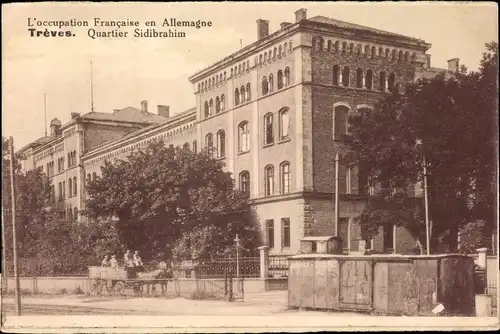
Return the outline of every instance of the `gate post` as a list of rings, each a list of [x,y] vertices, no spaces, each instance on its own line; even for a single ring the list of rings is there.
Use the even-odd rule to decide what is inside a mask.
[[[265,246],[261,246],[258,248],[260,252],[260,279],[264,279],[268,278],[269,260],[269,250],[268,252],[269,247],[264,245]]]

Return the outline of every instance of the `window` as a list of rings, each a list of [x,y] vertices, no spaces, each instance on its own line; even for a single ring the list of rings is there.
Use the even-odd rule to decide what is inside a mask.
[[[356,87],[359,88],[363,88],[363,70],[359,68],[357,70],[357,78]]]
[[[196,153],[197,153],[197,141],[195,141],[197,140],[193,141],[192,148],[193,152]]]
[[[290,167],[290,163],[288,162],[283,162],[280,166],[280,171],[281,175],[280,180],[281,178],[281,192],[282,194],[291,192],[290,191],[290,183],[291,176]]]
[[[286,67],[284,73],[285,80],[284,81],[284,85],[285,87],[290,85],[290,68],[288,67]]]
[[[283,74],[282,70],[279,70],[277,73],[277,86],[278,90],[283,88]]]
[[[348,87],[350,83],[350,70],[348,66],[345,66],[342,73],[342,85],[346,87]]]
[[[352,167],[347,167],[346,170],[346,175],[345,179],[346,185],[345,190],[346,188],[346,194],[351,194],[352,192],[352,180],[351,182],[352,174]]]
[[[86,181],[87,183],[91,182],[91,175],[89,172],[87,175],[87,180]]]
[[[77,178],[75,177],[73,177],[73,195],[76,196],[77,196]]]
[[[394,91],[395,85],[395,75],[394,73],[390,73],[388,79],[388,90],[392,92]]]
[[[69,152],[67,157],[68,159],[67,164],[69,169],[71,166],[71,152]]]
[[[374,46],[372,46],[371,51],[371,58],[377,57],[376,56],[376,47]]]
[[[340,69],[338,65],[334,65],[333,70],[333,85],[338,85],[339,83]]]
[[[245,99],[248,103],[251,99],[251,88],[250,83],[247,83],[246,88],[246,99]]]
[[[218,97],[216,97],[215,108],[215,112],[218,113],[222,110],[221,109],[220,98]]]
[[[279,133],[280,141],[286,140],[289,139],[290,125],[289,111],[288,108],[284,108],[279,111]]]
[[[225,110],[225,95],[223,95],[225,94],[221,95],[220,101],[221,107],[220,105],[220,110],[223,111]]]
[[[262,93],[263,95],[267,95],[269,91],[269,89],[268,82],[266,77],[263,77],[262,82]]]
[[[342,135],[347,134],[349,108],[345,106],[338,106],[334,108],[334,117],[333,132],[334,130],[333,136],[334,140],[338,140],[342,139]]]
[[[235,106],[238,106],[240,103],[240,96],[238,88],[236,88],[234,94],[234,102]]]
[[[264,145],[268,145],[273,143],[274,142],[273,125],[273,115],[274,114],[270,113],[265,115],[264,118],[264,130],[265,134],[264,139]]]
[[[63,199],[66,198],[66,191],[65,193],[66,189],[66,185],[64,180],[62,183],[62,197]]]
[[[383,242],[384,246],[384,251],[393,251],[394,249],[394,232],[395,226],[391,225],[384,225],[383,230],[383,234],[384,238]]]
[[[97,176],[96,175],[95,171],[94,173],[93,171],[92,176],[93,181],[95,181]]]
[[[274,167],[271,165],[269,165],[265,167],[265,174],[264,172],[265,178],[265,196],[269,196],[273,195],[274,191]]]
[[[206,148],[211,149],[213,148],[213,135],[210,133],[206,135],[205,140],[205,146]]]
[[[349,234],[350,236],[349,229],[349,218],[339,218],[338,223],[338,227],[339,231],[338,235],[341,239],[342,244],[342,248],[345,250],[349,250]]]
[[[290,247],[290,243],[291,239],[290,234],[290,219],[288,218],[283,218],[281,219],[282,225],[282,242],[283,248],[287,248]]]
[[[59,190],[59,200],[62,200],[63,198],[63,193],[62,184],[60,181],[58,184],[59,188],[58,186]]]
[[[270,93],[273,92],[274,88],[274,78],[273,74],[269,74],[268,89],[268,90]]]
[[[213,99],[210,99],[209,106],[209,114],[210,116],[213,115],[213,111],[214,105]]]
[[[239,150],[240,152],[244,152],[249,151],[249,138],[250,134],[249,131],[248,122],[244,122],[240,124],[238,129],[239,133]]]
[[[266,222],[266,238],[267,244],[269,248],[274,248],[274,220],[272,219],[267,219]]]
[[[379,87],[381,91],[385,91],[386,89],[386,73],[382,71],[381,73],[380,71],[379,83]]]
[[[245,88],[244,86],[241,86],[240,91],[240,103],[244,103],[246,101],[245,98],[246,97]]]
[[[224,157],[225,155],[225,132],[222,130],[221,130],[217,132],[217,157],[220,158]]]
[[[372,70],[368,70],[366,73],[365,81],[365,85],[367,89],[373,89],[373,74]]]
[[[76,207],[75,206],[74,211],[73,218],[75,222],[78,220],[78,211]]]
[[[240,173],[240,190],[248,196],[249,196],[250,192],[250,175],[248,171],[244,171]]]
[[[184,149],[190,149],[189,143],[184,143],[183,146]]]
[[[68,219],[71,223],[73,220],[73,212],[71,208],[72,207],[67,207],[67,211]]]
[[[209,105],[207,101],[205,101],[204,108],[204,115],[205,119],[207,117],[209,117]]]

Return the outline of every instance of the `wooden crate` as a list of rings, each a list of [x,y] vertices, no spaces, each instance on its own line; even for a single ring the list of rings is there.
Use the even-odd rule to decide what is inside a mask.
[[[89,277],[91,278],[110,279],[114,280],[123,279],[127,279],[127,273],[125,269],[125,268],[100,267],[94,266],[96,267],[89,267]]]

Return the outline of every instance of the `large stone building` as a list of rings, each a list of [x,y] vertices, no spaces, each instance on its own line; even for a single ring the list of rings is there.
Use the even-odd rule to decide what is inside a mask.
[[[341,135],[348,130],[348,114],[374,108],[375,102],[395,90],[402,92],[407,84],[419,78],[429,78],[441,72],[450,73],[458,70],[458,59],[449,60],[449,69],[437,69],[430,66],[429,44],[421,40],[320,16],[307,19],[305,8],[295,12],[295,23],[282,22],[280,30],[270,33],[268,20],[257,20],[257,41],[189,77],[194,87],[196,107],[169,118],[168,106],[158,106],[158,117],[147,112],[147,102],[143,102],[142,110],[127,109],[110,114],[89,113],[75,118],[61,128],[56,119],[52,137],[41,139],[24,149],[27,167],[47,166],[47,172],[52,178],[56,198],[63,196],[66,207],[78,210],[84,206],[84,179],[99,175],[103,161],[126,156],[133,150],[142,148],[155,139],[162,139],[169,145],[186,145],[196,151],[205,146],[214,146],[218,160],[223,160],[241,189],[248,192],[272,254],[297,253],[300,239],[306,235],[335,235],[333,212],[335,152],[342,143]],[[358,167],[341,164],[339,170],[339,235],[343,238],[345,250],[357,250],[360,237],[360,228],[353,220],[362,212],[367,198],[378,186],[368,184]],[[405,229],[396,227],[383,231],[367,245],[379,251],[404,252],[415,246],[415,241]],[[65,160],[70,164],[66,170],[59,167]]]

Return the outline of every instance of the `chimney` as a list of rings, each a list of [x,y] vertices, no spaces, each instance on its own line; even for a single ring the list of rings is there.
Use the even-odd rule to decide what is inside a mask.
[[[269,34],[269,21],[267,20],[258,19],[256,22],[257,22],[257,28],[258,40],[260,40],[268,36]]]
[[[141,110],[143,113],[147,113],[148,111],[148,106],[147,102],[148,104],[147,100],[143,100],[145,101],[141,101]]]
[[[281,29],[283,29],[292,24],[293,23],[287,22],[282,22],[280,25]]]
[[[113,109],[114,114],[115,113],[120,111],[120,109]]]
[[[303,8],[298,10],[295,13],[296,18],[296,22],[297,22],[308,19],[306,14],[307,10]]]
[[[448,71],[453,72],[458,72],[459,70],[459,58],[454,58],[449,60],[448,61]]]
[[[424,66],[424,68],[429,69],[431,66],[431,55],[429,54],[425,54],[426,60]]]
[[[158,115],[167,118],[169,118],[169,106],[163,105],[159,105],[157,106],[158,110]]]
[[[80,116],[80,113],[78,113],[72,112],[71,115],[71,119],[74,119]]]

